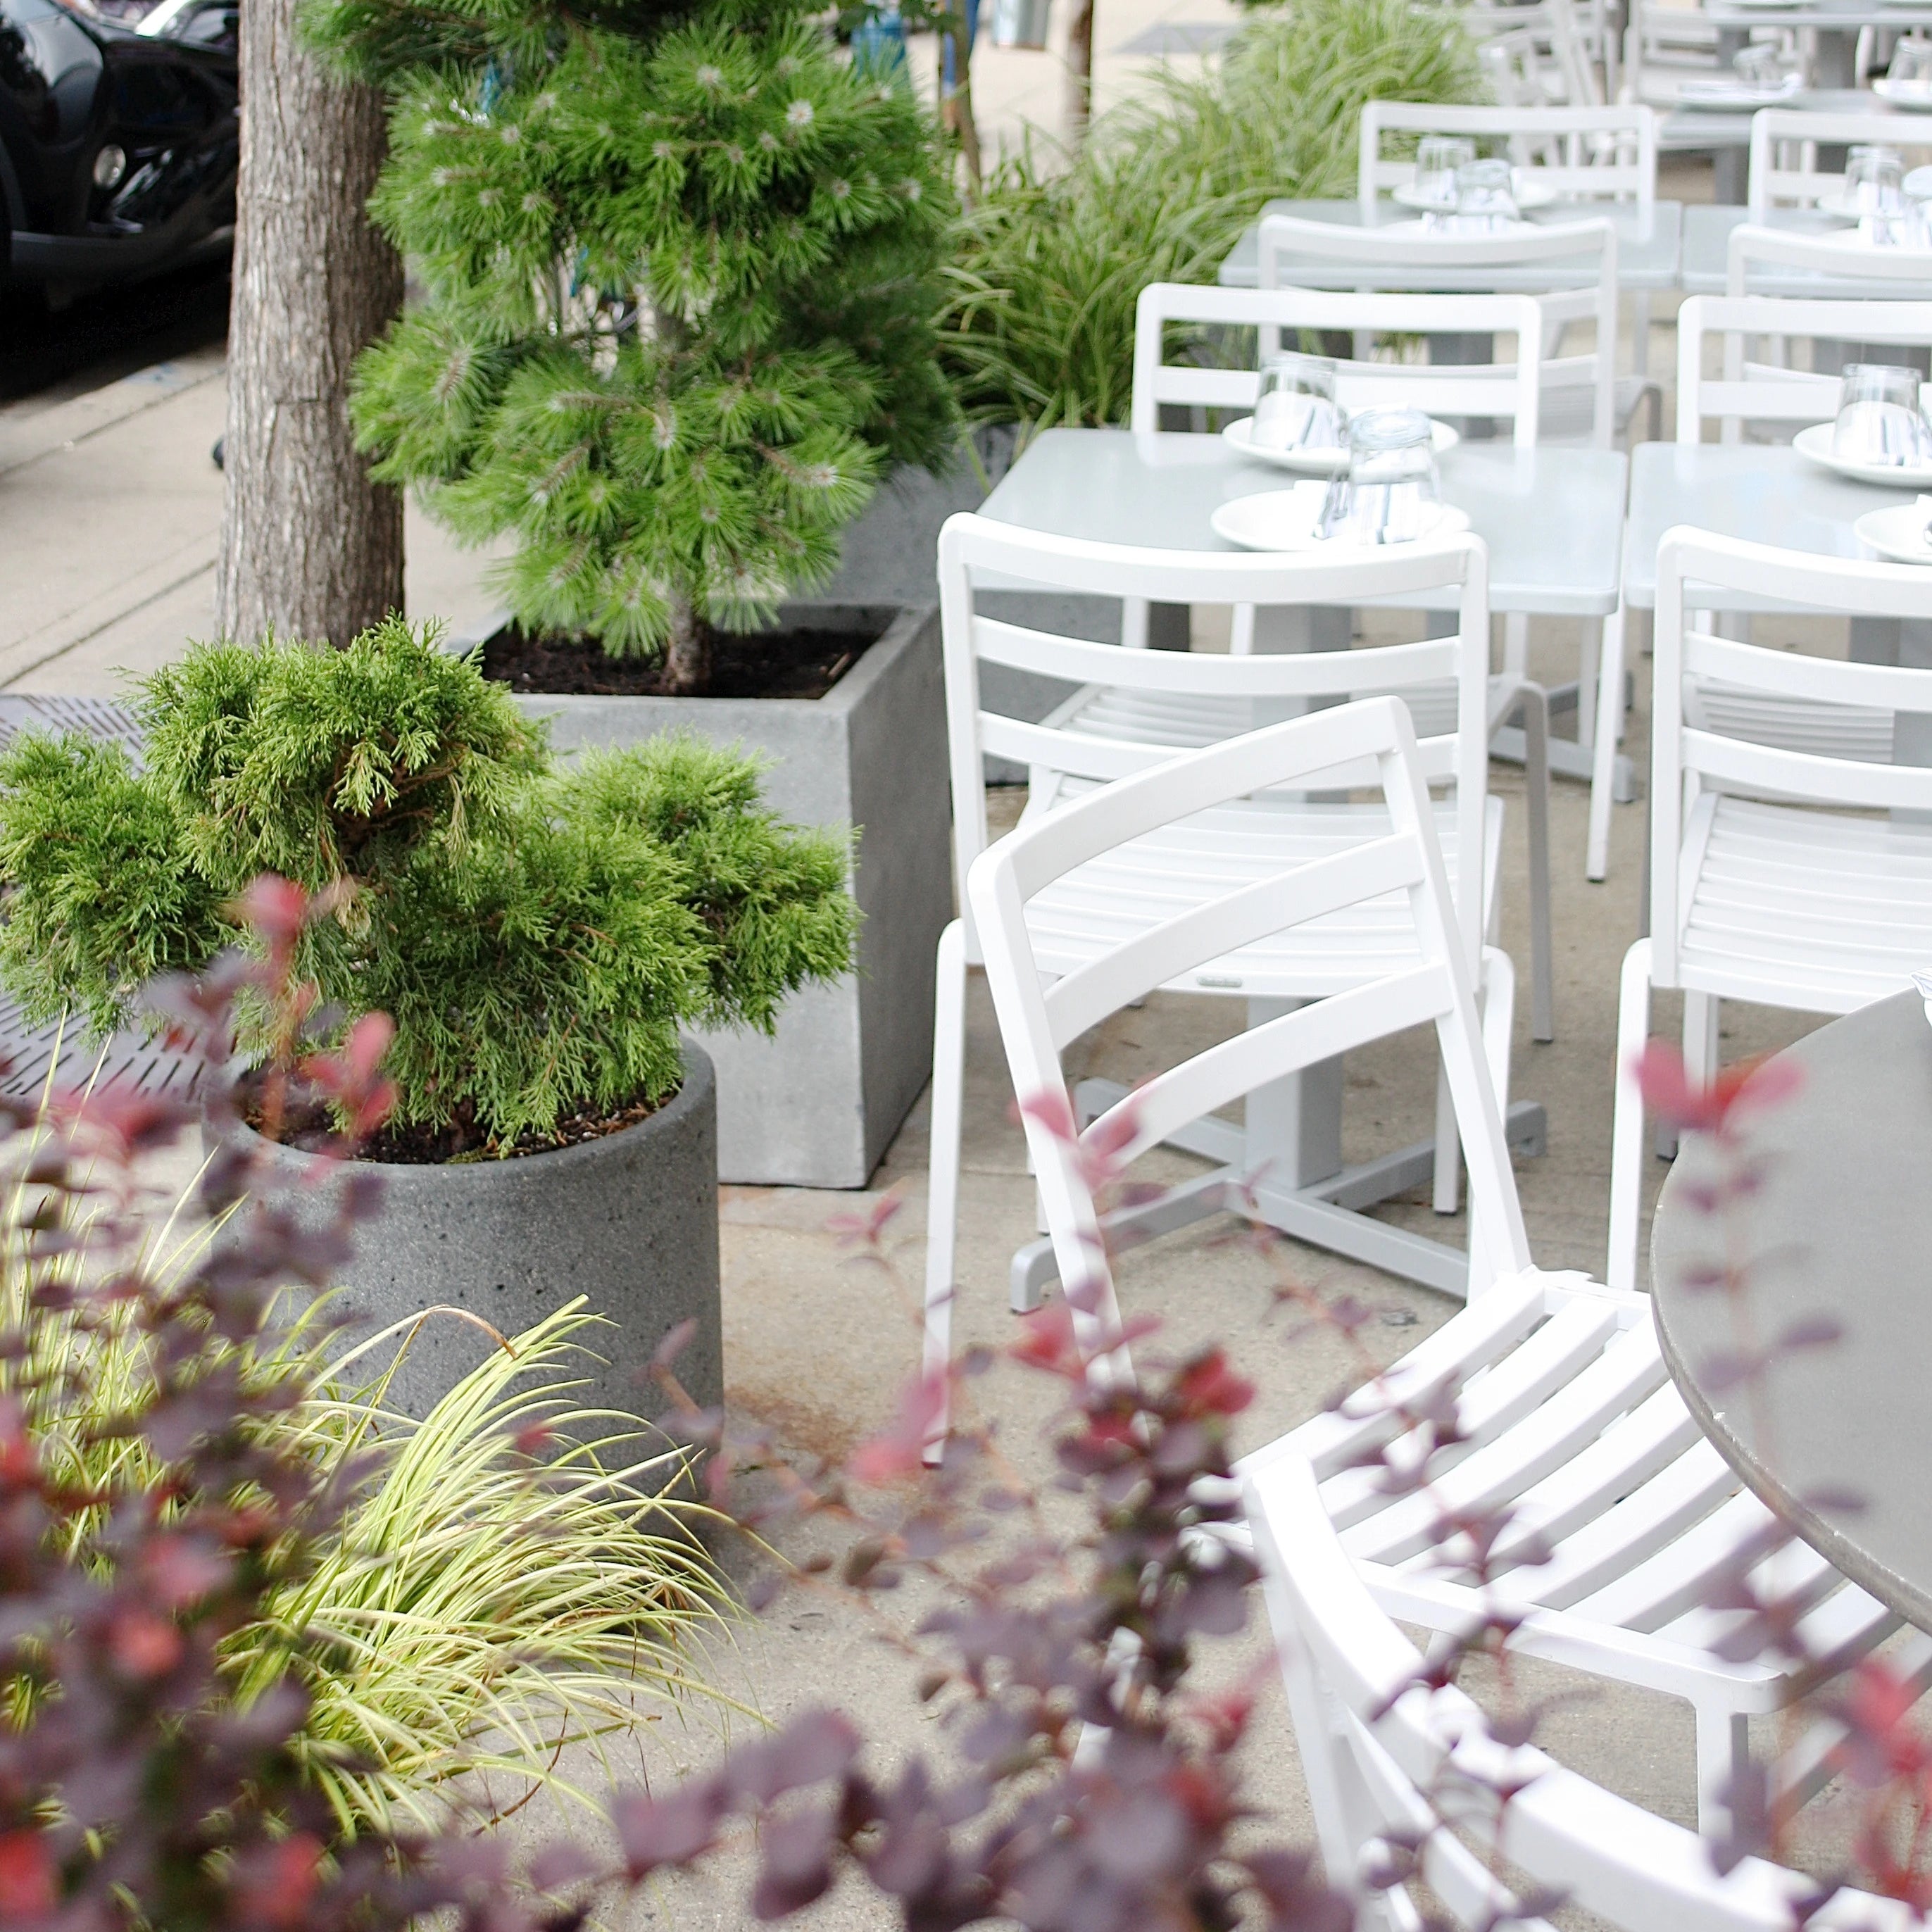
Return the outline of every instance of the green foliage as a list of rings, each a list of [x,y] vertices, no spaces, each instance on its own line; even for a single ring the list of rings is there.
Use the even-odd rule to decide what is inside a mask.
[[[506,1342],[417,1420],[386,1408],[382,1380],[364,1387],[358,1365],[395,1338],[387,1330],[344,1354],[328,1340],[327,1304],[248,1344],[218,1348],[218,1362],[252,1388],[286,1392],[262,1404],[257,1445],[350,1488],[349,1506],[217,1653],[220,1682],[244,1710],[292,1676],[308,1699],[291,1749],[304,1778],[326,1799],[343,1838],[442,1826],[449,1805],[510,1809],[536,1788],[590,1803],[557,1762],[560,1747],[586,1747],[605,1784],[619,1771],[609,1747],[660,1709],[718,1697],[702,1676],[706,1642],[724,1628],[716,1578],[694,1529],[699,1508],[658,1490],[682,1453],[646,1438],[637,1419],[581,1408],[573,1399],[599,1324],[578,1300]],[[124,1303],[105,1312],[46,1294],[45,1252],[29,1262],[27,1228],[0,1226],[0,1326],[23,1343],[0,1369],[0,1393],[29,1391],[30,1438],[50,1474],[81,1495],[158,1486],[164,1474],[146,1438],[120,1424],[154,1398],[158,1360],[137,1311]],[[175,1281],[206,1251],[205,1234],[181,1240],[164,1232],[148,1239],[146,1262],[163,1281]],[[62,1548],[82,1559],[104,1526],[96,1511],[62,1525]],[[518,1444],[541,1436],[542,1461]]]
[[[890,463],[940,461],[953,445],[956,405],[936,358],[940,268],[954,221],[929,117],[908,95],[854,74],[820,22],[792,3],[611,7],[562,31],[542,0],[474,0],[442,11],[413,0],[315,0],[307,17],[321,44],[392,90],[391,155],[371,210],[423,278],[424,300],[358,364],[353,409],[359,438],[385,480],[420,486],[430,508],[466,540],[517,539],[500,586],[526,626],[596,635],[614,654],[653,653],[680,627],[764,622],[787,590],[822,583],[836,566],[838,536]]]
[[[1218,66],[1198,78],[1165,74],[1148,94],[1105,118],[1071,165],[1052,170],[1030,151],[1005,163],[968,221],[946,322],[945,356],[970,416],[1044,426],[1125,422],[1130,401],[1135,305],[1141,287],[1156,280],[1212,284],[1222,259],[1270,198],[1353,196],[1360,105],[1372,98],[1450,102],[1478,98],[1480,79],[1471,43],[1449,10],[1398,0],[1298,0],[1246,26]]]
[[[844,885],[850,853],[843,836],[790,827],[763,806],[750,760],[677,738],[559,768],[505,692],[394,620],[338,652],[272,640],[254,649],[204,645],[142,686],[148,764],[138,775],[119,751],[88,740],[24,736],[0,760],[0,878],[9,889],[0,936],[0,975],[38,1018],[80,1004],[98,1031],[116,1022],[155,965],[194,969],[241,934],[228,904],[265,867],[334,893],[332,914],[305,930],[299,963],[346,1024],[371,1010],[389,1012],[398,1028],[388,1058],[402,1125],[460,1128],[493,1144],[549,1133],[572,1112],[660,1098],[677,1083],[679,1026],[747,1024],[769,1030],[790,992],[849,970],[857,915]]]
[[[220,895],[195,869],[181,815],[135,772],[120,746],[92,740],[56,740],[30,732],[19,736],[0,763],[7,802],[0,814],[0,879],[14,885],[0,930],[0,976],[26,994],[36,1013],[50,1018],[70,1006],[84,1013],[96,1032],[109,1031],[136,989],[156,974],[188,968],[204,962],[220,942]]]

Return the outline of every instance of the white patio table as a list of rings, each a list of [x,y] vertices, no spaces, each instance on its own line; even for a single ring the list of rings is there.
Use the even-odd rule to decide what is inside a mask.
[[[1222,551],[1232,548],[1211,530],[1210,517],[1225,501],[1286,486],[1292,478],[1238,453],[1216,436],[1064,428],[1045,433],[1029,446],[982,507],[982,515],[1056,534],[1154,548]],[[1628,458],[1613,451],[1462,443],[1439,460],[1444,500],[1466,512],[1490,549],[1492,611],[1600,617],[1618,606]],[[1198,1122],[1177,1144],[1250,1172],[1266,1166],[1310,1200],[1360,1209],[1423,1184],[1432,1170],[1433,1144],[1423,1144],[1352,1167],[1344,1166],[1341,1139],[1342,1066],[1337,1060],[1293,1077],[1264,1118],[1285,1138],[1258,1145],[1224,1122]],[[1454,1249],[1386,1228],[1363,1258],[1450,1292],[1462,1292],[1467,1261]],[[1257,648],[1293,650],[1346,641],[1302,611],[1257,613]],[[1541,1151],[1546,1124],[1540,1105],[1518,1102],[1508,1109],[1510,1144],[1526,1153]],[[1042,1240],[1016,1258],[1036,1280],[1052,1278],[1051,1245]]]
[[[1795,4],[1765,4],[1765,0],[1705,0],[1703,14],[1718,29],[1719,66],[1726,68],[1755,28],[1773,26],[1813,30],[1817,40],[1812,77],[1821,90],[1846,90],[1855,88],[1854,55],[1859,32],[1866,26],[1902,30],[1932,27],[1932,0],[1920,4],[1898,4],[1898,0],[1799,0]]]
[[[1740,1158],[1759,1166],[1762,1178],[1732,1232],[1698,1208],[1698,1188],[1715,1178],[1711,1143],[1688,1138],[1660,1196],[1653,1229],[1652,1286],[1664,1360],[1704,1431],[1747,1484],[1841,1572],[1921,1629],[1932,1632],[1932,1513],[1924,1506],[1924,1363],[1932,1344],[1932,1308],[1918,1268],[1928,1235],[1924,1178],[1932,1162],[1932,1031],[1916,992],[1872,1004],[1814,1032],[1781,1055],[1803,1076],[1796,1094],[1734,1126]],[[1740,1386],[1725,1366],[1744,1348],[1822,1316],[1840,1324],[1838,1339],[1778,1358],[1762,1397]],[[1728,1296],[1697,1284],[1712,1264],[1741,1252],[1750,1268],[1745,1332],[1734,1328]]]
[[[1657,201],[1648,211],[1607,200],[1564,200],[1532,212],[1527,219],[1541,226],[1586,219],[1609,219],[1616,228],[1618,286],[1629,290],[1668,290],[1676,286],[1684,208],[1676,202]],[[1594,276],[1580,261],[1576,274],[1566,278],[1558,266],[1545,264],[1534,268],[1442,271],[1407,277],[1378,272],[1376,284],[1386,289],[1436,292],[1540,292],[1555,288],[1583,285]],[[1416,213],[1388,200],[1370,204],[1349,200],[1276,200],[1268,204],[1263,215],[1281,214],[1346,226],[1392,227],[1418,222]],[[1258,286],[1258,223],[1246,230],[1220,266],[1216,280],[1223,286],[1251,288]],[[1323,279],[1321,286],[1346,288],[1361,286],[1360,267],[1353,263],[1337,266],[1333,280]]]

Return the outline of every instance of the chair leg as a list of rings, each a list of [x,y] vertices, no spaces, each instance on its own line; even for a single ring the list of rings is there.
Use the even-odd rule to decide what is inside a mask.
[[[1643,1148],[1644,1108],[1633,1064],[1649,1036],[1652,943],[1646,938],[1637,940],[1626,953],[1622,971],[1616,1062],[1609,1234],[1605,1278],[1610,1287],[1629,1290],[1636,1288]]]
[[[951,1315],[955,1294],[958,1198],[962,1154],[967,968],[964,926],[956,919],[944,931],[938,946],[930,1137],[924,1310],[923,1372],[928,1379],[939,1378],[942,1389],[925,1454],[928,1463],[939,1461],[950,1425],[950,1394],[944,1383],[950,1362]]]
[[[1509,1102],[1515,981],[1513,963],[1501,948],[1485,948],[1479,1002],[1483,1048],[1497,1100],[1499,1118],[1507,1119]],[[1472,1299],[1494,1283],[1505,1270],[1498,1259],[1490,1240],[1480,1203],[1472,1186],[1471,1198],[1467,1296]]]
[[[1526,678],[1528,623],[1527,615],[1521,613],[1505,614],[1502,626],[1503,642],[1502,669],[1508,676],[1518,679]]]
[[[1531,682],[1523,687],[1522,708],[1525,732],[1526,805],[1528,825],[1532,967],[1532,1035],[1540,1043],[1553,1041],[1553,973],[1549,819],[1550,802],[1548,698],[1542,688]]]
[[[1696,1711],[1699,1832],[1703,1838],[1714,1839],[1726,1834],[1732,1810],[1726,1794],[1749,1765],[1748,1723],[1744,1714],[1700,1706]]]
[[[1688,1078],[1696,1084],[1707,1085],[1714,1077],[1718,1069],[1720,1000],[1714,995],[1687,991],[1684,997],[1683,1029],[1683,1056]]]
[[[1449,1087],[1446,1069],[1438,1066],[1432,1205],[1436,1214],[1446,1215],[1455,1214],[1460,1204],[1461,1168],[1460,1137],[1456,1125],[1453,1096]]]
[[[1617,742],[1621,734],[1624,675],[1624,612],[1622,604],[1603,625],[1598,656],[1598,686],[1595,710],[1596,734],[1593,749],[1592,783],[1586,845],[1586,878],[1600,882],[1606,877]]]

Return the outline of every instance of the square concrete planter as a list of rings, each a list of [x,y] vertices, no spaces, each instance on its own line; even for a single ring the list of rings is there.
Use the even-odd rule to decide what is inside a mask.
[[[950,812],[939,617],[929,600],[914,608],[805,601],[784,606],[781,621],[803,627],[883,634],[825,696],[815,700],[519,695],[526,712],[551,719],[552,742],[560,752],[632,744],[668,731],[684,730],[765,755],[765,793],[775,809],[800,824],[860,827],[852,889],[863,914],[856,974],[832,987],[806,988],[787,1004],[774,1036],[722,1032],[695,1035],[716,1066],[719,1177],[724,1182],[861,1188],[930,1076],[935,944],[952,912]]]

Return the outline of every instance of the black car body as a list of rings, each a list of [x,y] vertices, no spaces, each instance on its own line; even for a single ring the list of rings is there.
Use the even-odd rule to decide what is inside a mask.
[[[176,264],[202,250],[225,246],[232,236],[239,136],[236,0],[0,0],[0,194],[10,237],[10,274],[16,280],[80,286],[119,280]]]

